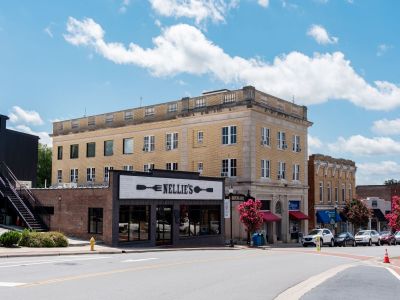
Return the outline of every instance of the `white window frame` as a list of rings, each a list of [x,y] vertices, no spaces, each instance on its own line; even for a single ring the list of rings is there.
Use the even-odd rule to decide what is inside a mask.
[[[61,183],[63,178],[62,175],[62,169],[58,169],[57,172],[57,182],[60,183]]]
[[[232,125],[230,126],[226,126],[222,127],[222,132],[221,130],[222,136],[222,144],[224,145],[228,145],[237,144],[237,127],[236,125]]]
[[[230,93],[224,94],[223,99],[223,103],[231,103],[236,101],[236,93],[232,92],[234,93]]]
[[[197,98],[195,101],[195,107],[198,108],[204,107],[206,106],[206,102],[204,97],[200,97],[202,98]]]
[[[168,104],[168,111],[169,113],[174,112],[176,112],[178,109],[178,105],[175,101],[175,103],[172,103]]]
[[[197,165],[197,172],[200,174],[202,174],[204,170],[204,166],[203,162],[198,162]]]
[[[123,154],[126,155],[133,154],[134,150],[134,139],[132,138],[123,138]],[[129,139],[132,143],[132,152],[127,152],[125,147],[126,145],[125,146],[125,141],[128,141]]]
[[[124,171],[133,171],[133,165],[124,165],[123,168]]]
[[[176,162],[167,162],[166,165],[166,170],[177,171],[178,169],[178,163]]]
[[[262,159],[261,162],[261,178],[270,178],[270,160],[264,159]]]
[[[155,149],[155,136],[153,135],[146,135],[148,136],[144,136],[144,142],[143,151],[146,152],[153,152]]]
[[[70,182],[73,183],[77,183],[79,178],[79,172],[78,168],[74,168],[70,169]]]
[[[286,137],[286,133],[282,131],[278,131],[277,134],[277,145],[278,149],[283,150],[287,149]]]
[[[332,193],[331,182],[328,182],[327,185],[327,199],[328,203],[331,203],[332,201]]]
[[[86,177],[87,182],[94,182],[95,180],[95,168],[93,167],[89,167],[85,170],[87,170]]]
[[[300,181],[300,164],[293,164],[293,167],[292,172],[293,170],[292,176],[292,180],[295,181]]]
[[[165,146],[167,151],[177,149],[178,147],[178,141],[179,137],[178,132],[174,132],[172,133],[167,133],[166,136],[166,144]]]
[[[145,117],[150,116],[155,114],[155,108],[153,107],[146,107],[145,110]]]
[[[279,161],[278,164],[278,180],[285,180],[286,178],[286,164],[285,162]]]
[[[72,120],[71,123],[71,129],[79,129],[79,120]]]
[[[230,159],[224,159],[222,160],[221,169],[221,177],[236,177],[237,175],[237,159],[233,158],[228,158]]]
[[[300,141],[300,135],[293,135],[292,140],[293,138],[292,143],[292,151],[295,152],[301,152]]]
[[[149,172],[154,169],[155,164],[153,163],[146,163],[145,165],[144,163],[143,170],[145,172]]]
[[[110,113],[111,114],[106,114],[105,117],[105,124],[107,125],[111,125],[113,123],[114,119],[114,114]]]
[[[111,170],[113,170],[113,167],[111,166],[105,166],[104,169],[104,182],[109,182],[109,177],[110,177],[109,175]]]
[[[199,144],[203,144],[204,138],[204,132],[202,131],[197,131],[197,143]]]
[[[270,146],[270,128],[264,127],[262,127],[261,130],[261,145],[264,146]]]
[[[324,197],[324,189],[323,185],[324,186],[322,181],[320,181],[319,184],[319,199],[320,203],[323,203]]]
[[[133,120],[134,116],[133,118],[133,111],[131,110],[127,111],[124,111],[124,120],[126,121]]]

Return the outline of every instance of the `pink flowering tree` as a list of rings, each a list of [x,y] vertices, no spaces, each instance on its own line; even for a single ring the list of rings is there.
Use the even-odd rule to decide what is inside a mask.
[[[391,213],[386,214],[385,216],[389,223],[389,225],[394,231],[400,230],[400,197],[398,196],[393,196],[392,199],[392,209]]]
[[[260,213],[261,205],[261,201],[257,200],[250,199],[238,205],[238,209],[240,216],[240,220],[245,226],[247,230],[247,234],[248,242],[249,243],[251,234],[261,228],[261,226],[263,223],[263,216],[261,212]]]

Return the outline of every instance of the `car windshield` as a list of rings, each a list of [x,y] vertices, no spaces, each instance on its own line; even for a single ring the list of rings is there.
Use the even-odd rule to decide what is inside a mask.
[[[311,235],[317,235],[321,233],[322,231],[323,230],[315,229],[313,230],[308,234]]]
[[[367,231],[363,230],[365,231],[360,231],[356,234],[359,235],[369,235],[370,233],[371,232]]]
[[[343,238],[347,236],[347,233],[342,233],[337,236]]]

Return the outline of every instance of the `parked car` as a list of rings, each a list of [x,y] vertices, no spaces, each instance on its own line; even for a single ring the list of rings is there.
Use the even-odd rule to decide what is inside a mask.
[[[354,236],[349,232],[344,232],[335,236],[334,240],[335,246],[341,246],[345,247],[347,246],[351,246],[355,247],[356,246],[356,242]]]
[[[355,235],[356,245],[367,245],[372,246],[372,244],[375,244],[376,246],[380,246],[380,237],[379,233],[375,230],[361,230]]]
[[[395,237],[396,245],[400,245],[400,231],[397,231],[394,235]]]
[[[396,239],[394,235],[389,231],[382,231],[380,234],[380,241],[382,245],[385,244],[391,245],[395,245],[396,243]]]
[[[334,237],[331,231],[328,229],[322,228],[324,229],[314,229],[307,235],[303,237],[302,243],[305,248],[309,245],[316,246],[317,240],[317,236],[319,236],[320,240],[320,246],[327,245],[328,245],[333,248],[334,244]]]

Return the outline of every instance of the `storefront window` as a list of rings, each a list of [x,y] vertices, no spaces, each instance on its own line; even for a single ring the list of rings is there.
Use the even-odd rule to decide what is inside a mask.
[[[123,205],[120,206],[119,221],[119,241],[138,241],[149,240],[149,233],[150,211],[150,206],[133,206]]]
[[[102,234],[103,230],[103,208],[89,208],[88,213],[88,233]]]
[[[187,236],[212,235],[220,234],[221,231],[220,226],[220,206],[207,206],[193,205],[189,206],[185,205],[181,205],[180,210],[180,237]]]

